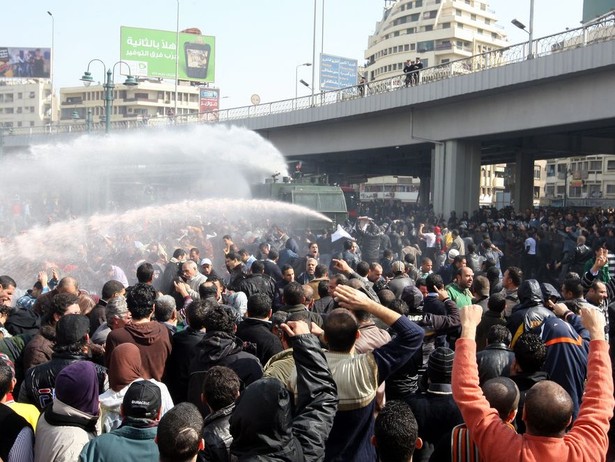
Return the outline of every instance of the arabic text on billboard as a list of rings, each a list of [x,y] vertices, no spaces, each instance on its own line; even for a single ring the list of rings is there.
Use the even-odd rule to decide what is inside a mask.
[[[51,48],[30,48],[8,47],[0,47],[0,78],[42,78],[46,79],[50,78],[50,73],[51,67],[50,63],[51,59]]]
[[[353,86],[357,84],[358,68],[358,64],[357,60],[325,54],[321,54],[320,59],[320,85],[321,91],[331,91]]]
[[[120,58],[130,66],[131,74],[140,77],[150,77],[168,79],[174,79],[176,74],[176,50],[179,48],[179,64],[178,75],[179,80],[183,80],[203,82],[215,82],[215,37],[184,33],[179,33],[179,47],[176,44],[176,32],[126,27],[122,26],[120,33]]]

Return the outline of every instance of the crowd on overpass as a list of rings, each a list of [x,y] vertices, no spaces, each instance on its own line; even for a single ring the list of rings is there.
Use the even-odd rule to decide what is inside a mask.
[[[0,275],[0,353],[0,427],[1,460],[133,460],[138,457],[148,460],[272,460],[465,460],[476,452],[484,460],[604,460],[611,445],[610,421],[615,405],[609,344],[615,337],[611,302],[615,302],[615,210],[487,209],[439,218],[432,211],[391,202],[370,206],[370,217],[364,215],[335,229],[294,231],[290,223],[230,221],[187,220],[172,236],[153,222],[100,237],[95,229],[79,254],[28,266],[27,276]]]

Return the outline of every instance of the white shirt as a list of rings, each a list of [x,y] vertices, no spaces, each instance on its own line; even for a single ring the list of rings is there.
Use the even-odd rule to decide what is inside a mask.
[[[524,246],[526,250],[527,255],[536,255],[536,242],[534,238],[532,237],[528,237],[525,241]]]

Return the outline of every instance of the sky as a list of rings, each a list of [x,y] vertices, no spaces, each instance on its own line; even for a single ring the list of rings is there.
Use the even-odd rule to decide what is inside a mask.
[[[377,21],[382,18],[384,0],[238,0],[233,1],[185,0],[107,0],[99,2],[56,0],[5,0],[2,10],[4,19],[0,33],[0,46],[19,47],[52,47],[52,18],[46,11],[52,12],[55,25],[54,88],[78,86],[90,60],[97,58],[112,66],[119,58],[120,26],[126,26],[176,31],[178,1],[180,30],[196,26],[203,34],[216,36],[216,87],[220,87],[222,108],[245,106],[250,104],[251,95],[258,94],[262,103],[294,98],[296,90],[300,95],[310,94],[310,90],[301,85],[296,89],[296,75],[307,82],[312,82],[312,67],[297,67],[297,65],[312,62],[314,19],[314,1],[317,5],[316,60],[322,48],[323,53],[357,59],[362,65],[369,35],[373,33]],[[538,38],[580,26],[583,0],[535,0],[534,37]],[[529,26],[530,0],[492,0],[488,6],[496,12],[499,24],[503,26],[511,44],[527,41],[527,34],[510,24],[513,17]],[[93,65],[91,70],[95,80],[103,80],[103,69]],[[322,5],[324,1],[324,39],[321,44]],[[116,77],[118,83],[124,78]]]

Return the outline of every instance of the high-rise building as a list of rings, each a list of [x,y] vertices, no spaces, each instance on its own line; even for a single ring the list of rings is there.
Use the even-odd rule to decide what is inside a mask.
[[[495,12],[489,8],[487,2],[479,0],[398,0],[385,5],[383,17],[376,25],[376,30],[369,38],[367,51],[365,52],[367,81],[392,77],[402,74],[405,60],[420,57],[424,67],[433,66],[468,57],[507,46],[508,44],[502,27],[498,25]]]

